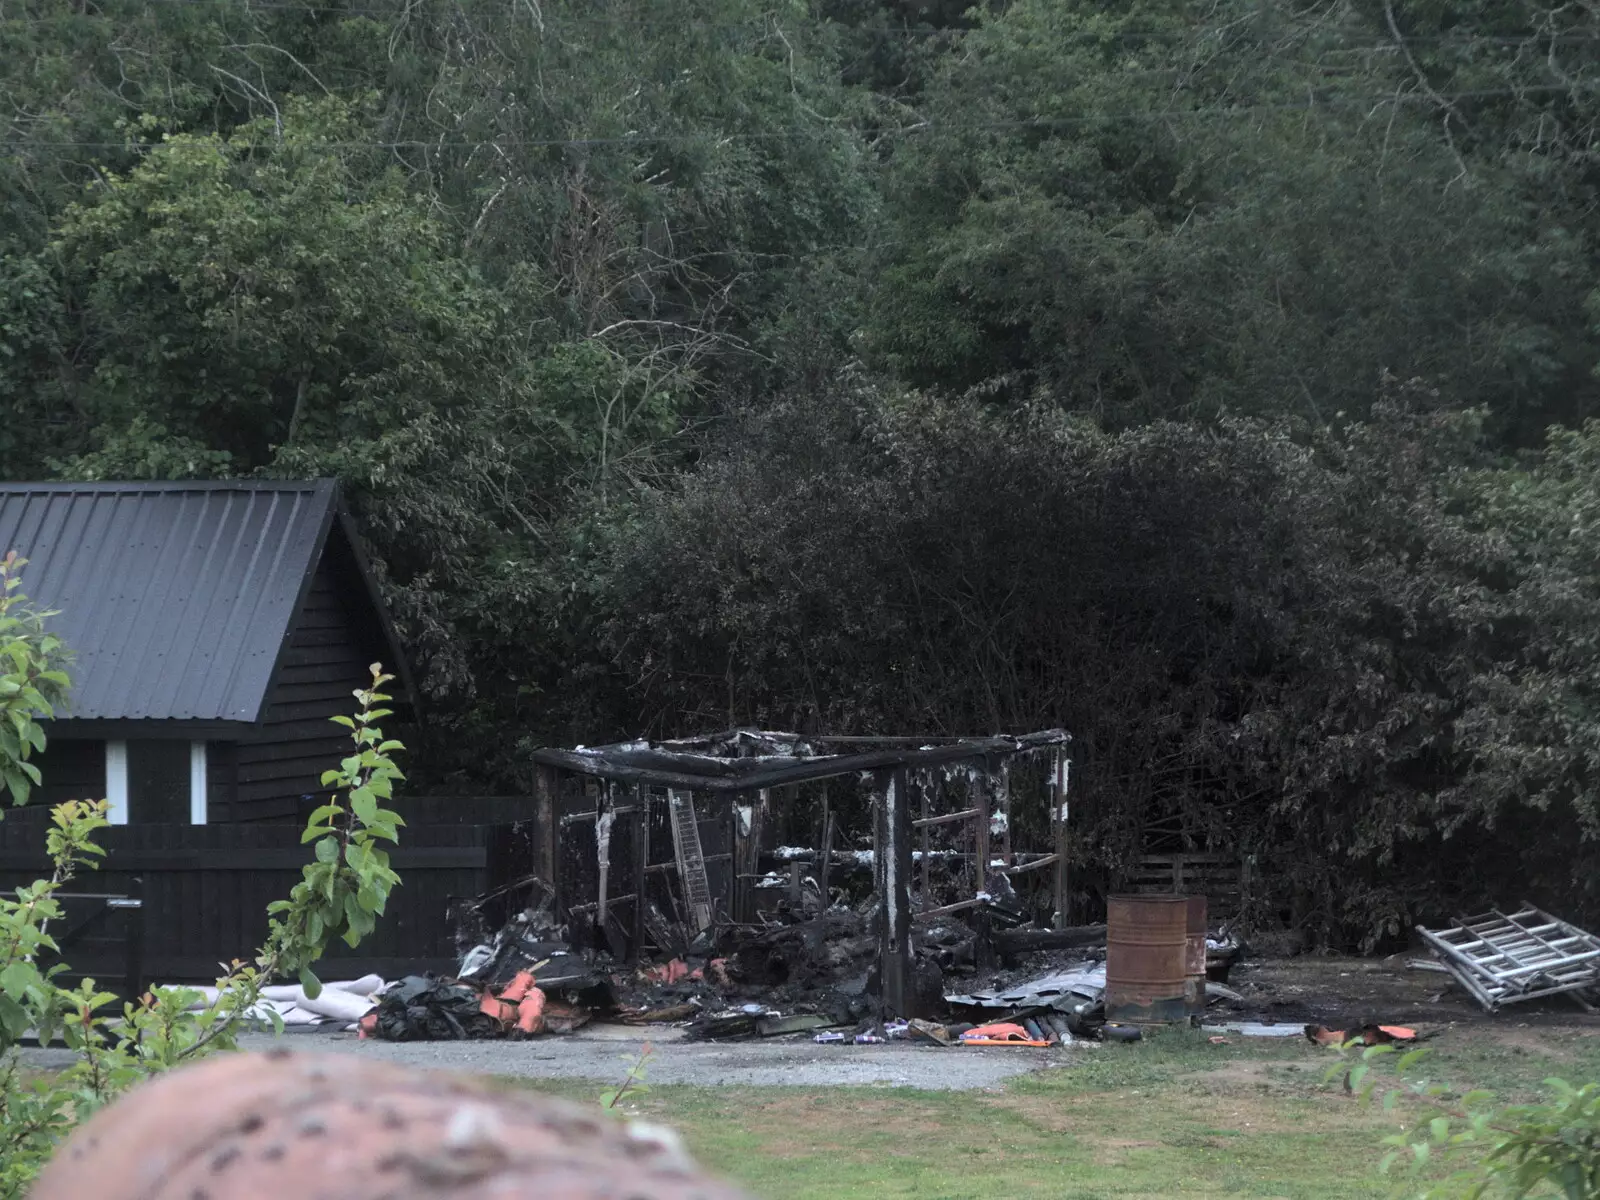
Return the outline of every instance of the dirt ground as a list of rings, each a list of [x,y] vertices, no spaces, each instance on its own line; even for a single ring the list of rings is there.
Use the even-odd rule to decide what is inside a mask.
[[[1406,962],[1422,956],[1409,953],[1378,960],[1314,955],[1243,962],[1235,967],[1228,984],[1245,998],[1242,1004],[1219,1002],[1211,1006],[1210,1019],[1236,1016],[1298,1024],[1314,1022],[1336,1027],[1373,1021],[1434,1028],[1482,1022],[1500,1030],[1523,1027],[1591,1029],[1600,1033],[1600,1016],[1587,1013],[1569,997],[1558,996],[1506,1007],[1496,1014],[1487,1014],[1446,974],[1408,969]]]

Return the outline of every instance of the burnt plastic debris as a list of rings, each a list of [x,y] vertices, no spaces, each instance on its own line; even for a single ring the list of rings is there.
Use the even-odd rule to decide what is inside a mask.
[[[481,993],[469,985],[428,975],[405,977],[387,989],[379,1001],[374,1032],[381,1039],[393,1041],[451,1040],[487,1039],[501,1036],[501,1024],[481,1010]]]
[[[588,977],[590,986],[597,981],[581,960],[572,956],[566,932],[555,919],[553,892],[536,881],[526,883],[535,890],[535,901],[513,915],[489,938],[466,951],[457,972],[460,979],[479,983],[493,989],[504,987],[521,971],[533,968],[535,964],[548,962],[550,966],[539,971],[541,987],[548,979],[554,987],[556,976]],[[486,897],[478,902],[480,910],[488,902]],[[563,956],[571,959],[570,963],[557,963]]]

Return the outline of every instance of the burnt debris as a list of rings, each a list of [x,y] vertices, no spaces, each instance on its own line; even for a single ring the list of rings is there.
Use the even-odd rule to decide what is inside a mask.
[[[994,958],[989,933],[1040,922],[1060,930],[1069,924],[1067,733],[1056,729],[1018,736],[857,738],[736,729],[701,737],[539,751],[529,873],[548,883],[576,948],[632,962],[710,951],[714,944],[752,945],[769,929],[812,921],[841,908],[861,913],[874,943],[868,975],[879,1018],[915,1015],[929,986],[928,956],[914,944],[913,918],[964,913],[976,920],[980,964]]]

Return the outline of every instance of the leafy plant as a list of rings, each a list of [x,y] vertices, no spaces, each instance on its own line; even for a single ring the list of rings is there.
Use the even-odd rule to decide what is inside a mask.
[[[654,1047],[648,1042],[643,1045],[639,1055],[633,1060],[625,1077],[617,1087],[603,1091],[598,1099],[603,1108],[614,1111],[619,1108],[622,1100],[630,1094],[637,1095],[650,1091],[649,1086],[645,1081],[648,1064],[654,1053]]]
[[[1400,1085],[1386,1088],[1382,1102],[1386,1112],[1410,1105],[1414,1113],[1405,1129],[1382,1140],[1390,1148],[1381,1161],[1382,1172],[1406,1171],[1419,1184],[1403,1188],[1421,1200],[1475,1200],[1487,1196],[1557,1195],[1569,1200],[1590,1200],[1600,1194],[1600,1081],[1577,1086],[1554,1076],[1543,1081],[1549,1096],[1540,1103],[1505,1105],[1486,1089],[1462,1093],[1439,1080],[1402,1078],[1424,1062],[1430,1051],[1418,1047],[1396,1058],[1393,1073]],[[1379,1087],[1375,1068],[1397,1052],[1393,1044],[1363,1047],[1358,1063],[1340,1062],[1329,1069],[1328,1079],[1343,1076],[1345,1088],[1369,1103]],[[1341,1051],[1349,1057],[1357,1044],[1349,1043]],[[1449,1173],[1430,1179],[1423,1178],[1442,1169]]]
[[[288,899],[272,903],[267,941],[252,961],[231,963],[210,1005],[196,989],[157,988],[113,1011],[114,997],[87,978],[70,990],[57,982],[67,965],[40,966],[40,960],[60,954],[48,926],[63,914],[57,893],[80,869],[93,868],[104,852],[93,836],[107,825],[105,801],[70,801],[54,808],[46,840],[52,875],[16,890],[16,899],[0,899],[0,1196],[21,1194],[71,1127],[129,1087],[155,1073],[219,1049],[233,1048],[238,1031],[257,1022],[263,986],[283,974],[297,974],[309,995],[321,990],[311,967],[335,935],[354,947],[372,928],[398,879],[381,844],[396,842],[402,818],[385,807],[402,775],[392,756],[402,744],[384,738],[378,721],[390,714],[382,688],[391,679],[374,663],[370,687],[356,691],[358,714],[333,718],[351,731],[354,752],[322,778],[344,796],[312,813],[304,837],[316,850]],[[11,668],[0,684],[0,770],[35,785],[40,775],[26,757],[46,744],[38,722],[67,688],[67,677],[59,668],[60,642],[43,632],[43,615],[30,609],[17,585],[21,561],[11,554],[0,565],[6,591],[0,601],[0,660]],[[59,1035],[77,1058],[59,1074],[28,1074],[16,1050],[30,1034],[42,1044]],[[28,789],[11,786],[11,794],[25,798]]]
[[[33,610],[20,590],[21,569],[27,562],[11,550],[0,562],[0,776],[15,805],[26,804],[32,788],[40,783],[40,773],[30,756],[44,748],[46,738],[38,719],[51,717],[67,691],[69,679],[62,667],[65,654],[59,638],[45,630],[45,619],[54,614]]]

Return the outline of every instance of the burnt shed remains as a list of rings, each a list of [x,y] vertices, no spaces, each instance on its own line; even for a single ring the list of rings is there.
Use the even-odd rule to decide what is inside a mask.
[[[533,875],[556,897],[561,917],[590,947],[637,959],[712,944],[719,927],[758,927],[856,898],[870,876],[870,904],[878,941],[876,990],[884,1011],[908,1013],[915,921],[960,912],[986,932],[992,921],[1019,924],[1034,915],[1062,930],[1070,918],[1067,732],[1059,730],[993,737],[835,737],[737,729],[709,736],[536,751],[535,817],[525,839]]]
[[[69,703],[47,724],[49,745],[37,761],[44,779],[25,815],[66,799],[107,797],[113,825],[294,821],[323,791],[320,774],[345,753],[347,738],[328,718],[352,709],[352,691],[369,681],[368,665],[378,660],[399,676],[393,691],[403,711],[413,707],[404,658],[335,481],[0,483],[0,555],[12,550],[25,559],[21,586],[72,654]]]

